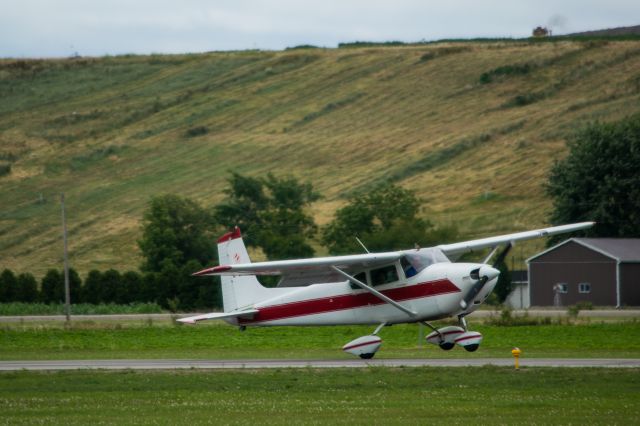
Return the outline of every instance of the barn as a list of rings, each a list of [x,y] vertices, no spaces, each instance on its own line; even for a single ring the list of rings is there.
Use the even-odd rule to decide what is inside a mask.
[[[572,238],[527,259],[529,275],[529,300],[531,306],[567,306],[582,302],[589,302],[596,306],[640,306],[640,239],[588,238]]]

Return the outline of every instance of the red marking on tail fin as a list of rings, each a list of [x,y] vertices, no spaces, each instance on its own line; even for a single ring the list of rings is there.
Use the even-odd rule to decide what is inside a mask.
[[[218,239],[218,244],[235,239],[240,238],[242,237],[240,228],[236,226],[233,231],[227,233]]]

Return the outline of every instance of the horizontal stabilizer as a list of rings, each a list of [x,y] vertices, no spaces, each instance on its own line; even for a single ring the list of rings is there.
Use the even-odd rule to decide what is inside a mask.
[[[194,324],[198,321],[207,320],[221,319],[241,317],[249,319],[253,318],[254,315],[260,311],[254,309],[252,310],[247,310],[231,312],[219,313],[212,313],[182,318],[178,319],[177,321],[190,324]]]

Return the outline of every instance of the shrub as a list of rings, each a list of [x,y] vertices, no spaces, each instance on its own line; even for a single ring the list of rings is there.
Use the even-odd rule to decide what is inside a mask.
[[[428,52],[421,55],[420,60],[420,62],[425,62],[435,58],[436,56],[437,55],[433,52]]]
[[[548,325],[552,322],[550,317],[544,317],[540,318],[530,317],[527,312],[522,316],[514,316],[511,309],[505,306],[502,309],[499,316],[493,315],[486,321],[486,324],[500,326],[519,326],[542,325]]]
[[[188,137],[195,137],[207,134],[209,130],[206,126],[197,126],[191,128],[187,130],[186,135]]]
[[[479,80],[481,84],[487,84],[493,81],[495,77],[506,76],[525,75],[532,71],[535,68],[532,64],[527,63],[521,64],[509,65],[501,66],[489,71],[485,72],[481,75]]]
[[[516,107],[520,107],[524,106],[529,105],[545,98],[545,94],[540,92],[529,92],[531,93],[520,94],[509,100],[502,105],[503,108]]]
[[[0,177],[3,176],[7,175],[11,173],[11,164],[7,163],[0,163]]]
[[[578,313],[582,310],[593,310],[593,305],[591,302],[585,301],[581,301],[574,305],[568,307],[567,312],[569,316],[575,319],[580,314]]]

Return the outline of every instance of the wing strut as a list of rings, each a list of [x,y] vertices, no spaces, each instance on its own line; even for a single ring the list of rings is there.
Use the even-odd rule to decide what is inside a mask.
[[[372,294],[387,303],[406,313],[411,317],[415,317],[417,313],[408,309],[400,304],[364,283],[351,276],[335,266],[331,266],[332,269],[356,285]]]

